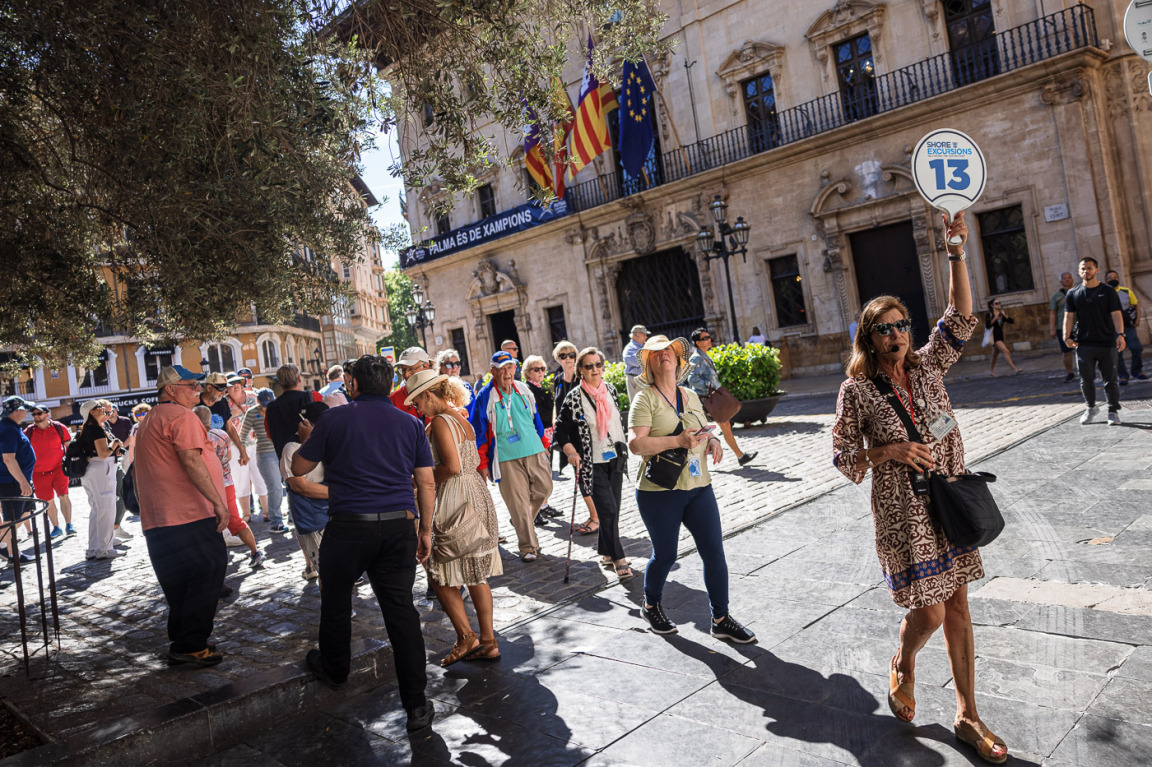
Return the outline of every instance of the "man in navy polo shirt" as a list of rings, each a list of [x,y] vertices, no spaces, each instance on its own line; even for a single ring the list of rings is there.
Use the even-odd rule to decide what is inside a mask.
[[[306,663],[319,679],[335,689],[345,685],[350,669],[351,599],[355,581],[366,572],[380,605],[394,656],[400,696],[408,715],[407,727],[410,732],[429,726],[434,716],[433,702],[426,698],[425,648],[419,616],[411,598],[417,563],[427,561],[431,548],[431,530],[435,496],[432,455],[422,422],[394,406],[388,396],[393,376],[393,367],[384,357],[365,355],[352,364],[351,404],[328,410],[293,457],[292,474],[301,477],[322,462],[329,491],[329,518],[320,547],[321,613],[318,650],[308,651]],[[412,521],[418,509],[419,535]]]
[[[15,498],[33,496],[32,478],[36,459],[30,442],[20,426],[34,404],[18,396],[12,396],[5,399],[0,407],[0,483],[0,497]],[[0,503],[4,523],[15,521],[27,512],[30,505],[20,501],[13,500]],[[0,537],[0,543],[6,544],[5,555],[10,562],[14,557],[12,551],[16,549],[15,540],[7,544],[8,534],[6,530]],[[20,563],[34,561],[29,555],[19,554]]]

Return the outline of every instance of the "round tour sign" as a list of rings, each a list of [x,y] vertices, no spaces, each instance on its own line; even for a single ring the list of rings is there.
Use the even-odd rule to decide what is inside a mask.
[[[1137,54],[1147,61],[1152,62],[1152,0],[1132,0],[1126,12],[1124,20],[1124,30],[1127,41]]]
[[[912,158],[913,178],[918,191],[929,204],[945,213],[950,221],[961,211],[973,205],[983,193],[986,180],[986,165],[984,156],[974,141],[964,133],[951,129],[940,129],[931,132],[922,138],[915,149]]]

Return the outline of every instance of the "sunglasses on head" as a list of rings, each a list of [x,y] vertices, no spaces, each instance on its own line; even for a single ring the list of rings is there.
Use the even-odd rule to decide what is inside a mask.
[[[574,353],[561,353],[557,355],[559,360],[570,359],[575,359],[577,355],[573,352]]]
[[[906,333],[912,328],[912,321],[906,318],[893,323],[881,323],[873,326],[872,331],[883,337],[889,336],[893,329]]]
[[[582,369],[589,371],[595,369],[601,369],[605,366],[603,361],[599,361],[595,363],[587,363],[582,365]]]

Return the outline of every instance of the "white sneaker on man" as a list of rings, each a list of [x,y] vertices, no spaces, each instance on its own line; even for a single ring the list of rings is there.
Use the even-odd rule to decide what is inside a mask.
[[[245,545],[243,541],[238,537],[234,536],[229,532],[226,529],[222,534],[227,547],[233,547]]]
[[[1122,422],[1117,411],[1109,411],[1107,414],[1107,421],[1108,425],[1121,425]]]
[[[130,539],[134,537],[133,535],[120,526],[114,529],[113,535],[116,540],[121,541],[125,541]]]
[[[1080,419],[1081,425],[1086,425],[1091,423],[1098,413],[1100,407],[1096,406],[1092,406],[1086,408]]]

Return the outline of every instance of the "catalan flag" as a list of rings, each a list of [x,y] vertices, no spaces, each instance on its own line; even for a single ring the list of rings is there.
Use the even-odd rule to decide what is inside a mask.
[[[607,84],[600,84],[592,71],[592,58],[593,42],[589,35],[588,59],[586,63],[571,140],[571,172],[576,173],[611,146],[611,142],[607,122],[607,114],[618,107],[615,91]]]
[[[553,188],[553,177],[551,168],[546,159],[541,148],[541,136],[538,122],[534,110],[525,103],[525,112],[527,119],[525,130],[524,148],[525,154],[525,165],[531,177],[541,188],[548,189]]]

